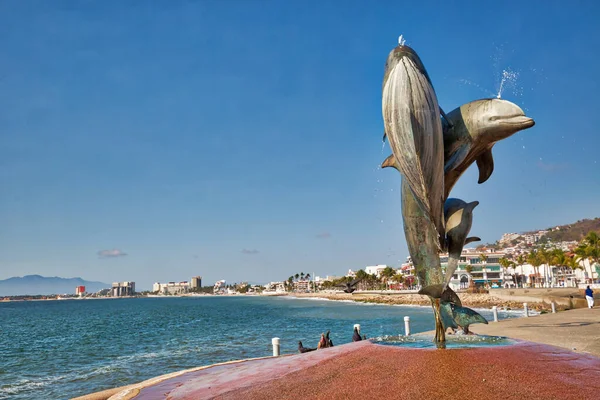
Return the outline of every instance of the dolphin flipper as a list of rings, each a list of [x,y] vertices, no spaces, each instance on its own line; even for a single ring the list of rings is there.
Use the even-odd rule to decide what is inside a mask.
[[[453,170],[461,164],[464,160],[468,154],[471,147],[469,144],[463,144],[454,152],[446,162],[444,168],[444,172],[447,173]]]
[[[490,149],[482,153],[476,160],[477,165],[479,170],[479,177],[478,184],[483,183],[488,180],[492,173],[494,169],[494,162],[492,152],[490,147]]]
[[[470,243],[473,242],[480,241],[482,240],[478,237],[468,237],[465,241],[465,245]]]
[[[389,156],[388,156],[381,165],[381,168],[391,167],[394,168],[399,171],[399,169],[397,161],[393,154]]]

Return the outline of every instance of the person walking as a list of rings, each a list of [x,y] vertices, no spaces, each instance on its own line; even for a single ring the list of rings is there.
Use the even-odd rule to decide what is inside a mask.
[[[591,289],[589,285],[588,285],[585,291],[586,299],[588,303],[588,308],[593,308],[594,304],[593,294],[593,290]]]

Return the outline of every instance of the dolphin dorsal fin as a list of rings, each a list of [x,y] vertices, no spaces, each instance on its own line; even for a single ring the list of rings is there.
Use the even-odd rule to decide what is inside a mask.
[[[381,168],[392,167],[399,171],[397,161],[393,154],[389,156],[388,156],[381,165]]]
[[[492,173],[494,169],[494,162],[492,153],[491,148],[482,153],[476,160],[477,165],[479,170],[479,177],[478,184],[481,184],[488,180]]]
[[[482,240],[478,237],[468,237],[465,241],[465,245],[470,243],[473,242],[480,241]]]

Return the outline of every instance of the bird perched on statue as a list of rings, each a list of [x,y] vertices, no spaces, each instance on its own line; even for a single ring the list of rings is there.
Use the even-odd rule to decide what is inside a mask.
[[[308,348],[304,347],[301,341],[299,341],[298,344],[298,350],[300,353],[304,353],[316,350],[315,348]]]

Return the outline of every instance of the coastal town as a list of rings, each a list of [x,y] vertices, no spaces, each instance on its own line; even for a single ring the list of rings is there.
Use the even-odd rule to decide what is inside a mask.
[[[505,233],[497,242],[463,249],[457,268],[450,282],[451,288],[456,291],[482,292],[495,289],[530,288],[585,288],[588,284],[597,287],[600,276],[600,242],[598,232],[590,229],[580,240],[562,240],[565,236],[570,239],[573,235],[565,235],[566,230],[590,226],[590,222],[597,224],[600,218],[584,220],[571,225],[524,233]],[[22,296],[5,297],[4,300],[21,299],[107,298],[218,295],[273,295],[341,292],[347,283],[355,282],[357,292],[414,292],[420,288],[413,264],[409,256],[406,261],[396,268],[387,264],[372,265],[357,269],[350,269],[343,276],[298,272],[283,280],[257,284],[242,282],[229,283],[225,280],[218,280],[214,284],[203,286],[202,277],[198,275],[182,281],[155,282],[151,290],[138,292],[133,281],[113,282],[111,287],[95,292],[88,293],[85,286],[76,286],[73,293],[52,295]],[[440,256],[441,268],[447,268],[448,254],[443,252]]]

